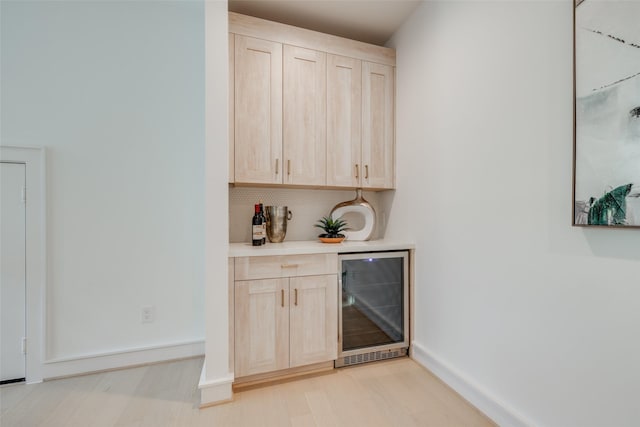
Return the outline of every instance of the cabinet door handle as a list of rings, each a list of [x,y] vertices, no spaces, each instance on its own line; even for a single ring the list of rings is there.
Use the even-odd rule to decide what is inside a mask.
[[[359,166],[357,163],[355,166],[355,178],[358,179],[359,177]]]
[[[365,165],[365,179],[368,179],[369,175],[368,169],[368,165]]]
[[[275,166],[275,174],[278,175],[279,171],[279,159],[276,159]]]
[[[284,289],[282,289],[281,292],[281,307],[284,307]]]
[[[287,160],[287,175],[290,175],[291,173],[291,161],[289,160]]]
[[[288,268],[294,268],[298,267],[298,264],[281,264],[281,268],[285,269]]]
[[[294,290],[294,305],[297,306],[298,304],[298,290],[296,287]]]

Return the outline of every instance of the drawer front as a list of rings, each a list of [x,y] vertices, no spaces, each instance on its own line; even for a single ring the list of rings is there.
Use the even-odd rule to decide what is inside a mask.
[[[268,256],[260,257],[238,257],[235,261],[235,280],[246,280],[287,277],[332,274],[337,274],[338,270],[338,265],[337,254],[312,254],[307,255]]]

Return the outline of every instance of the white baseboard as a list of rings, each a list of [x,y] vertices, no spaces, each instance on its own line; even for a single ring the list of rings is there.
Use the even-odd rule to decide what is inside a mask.
[[[230,373],[223,377],[212,380],[206,380],[206,362],[203,366],[198,387],[201,392],[201,401],[200,406],[201,408],[215,405],[231,401],[233,396],[232,385],[234,378],[234,374]]]
[[[43,363],[42,370],[44,379],[51,379],[135,366],[171,360],[200,356],[204,355],[204,340],[193,341],[130,349],[125,349],[106,353],[86,355],[74,357],[48,360]]]
[[[412,356],[414,360],[429,370],[468,401],[500,426],[503,427],[522,427],[533,426],[534,424],[526,419],[490,393],[435,355],[420,344],[414,341],[412,345],[413,352]]]

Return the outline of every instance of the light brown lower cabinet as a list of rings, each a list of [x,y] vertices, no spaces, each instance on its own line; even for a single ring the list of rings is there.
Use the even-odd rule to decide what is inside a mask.
[[[235,281],[235,377],[237,378],[334,360],[337,356],[337,313],[338,299],[337,274],[318,275]]]

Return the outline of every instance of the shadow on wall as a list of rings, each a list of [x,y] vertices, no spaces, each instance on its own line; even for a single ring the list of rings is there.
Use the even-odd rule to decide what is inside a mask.
[[[377,228],[378,236],[383,237],[387,236],[386,231],[392,215],[393,211],[392,207],[396,192],[396,190],[392,190],[386,191],[380,193],[378,204],[379,204],[378,210],[376,211],[377,217]],[[395,237],[394,235],[389,237]]]
[[[640,261],[640,228],[631,228],[593,227],[583,229],[583,233],[590,247],[593,254],[600,257]]]

